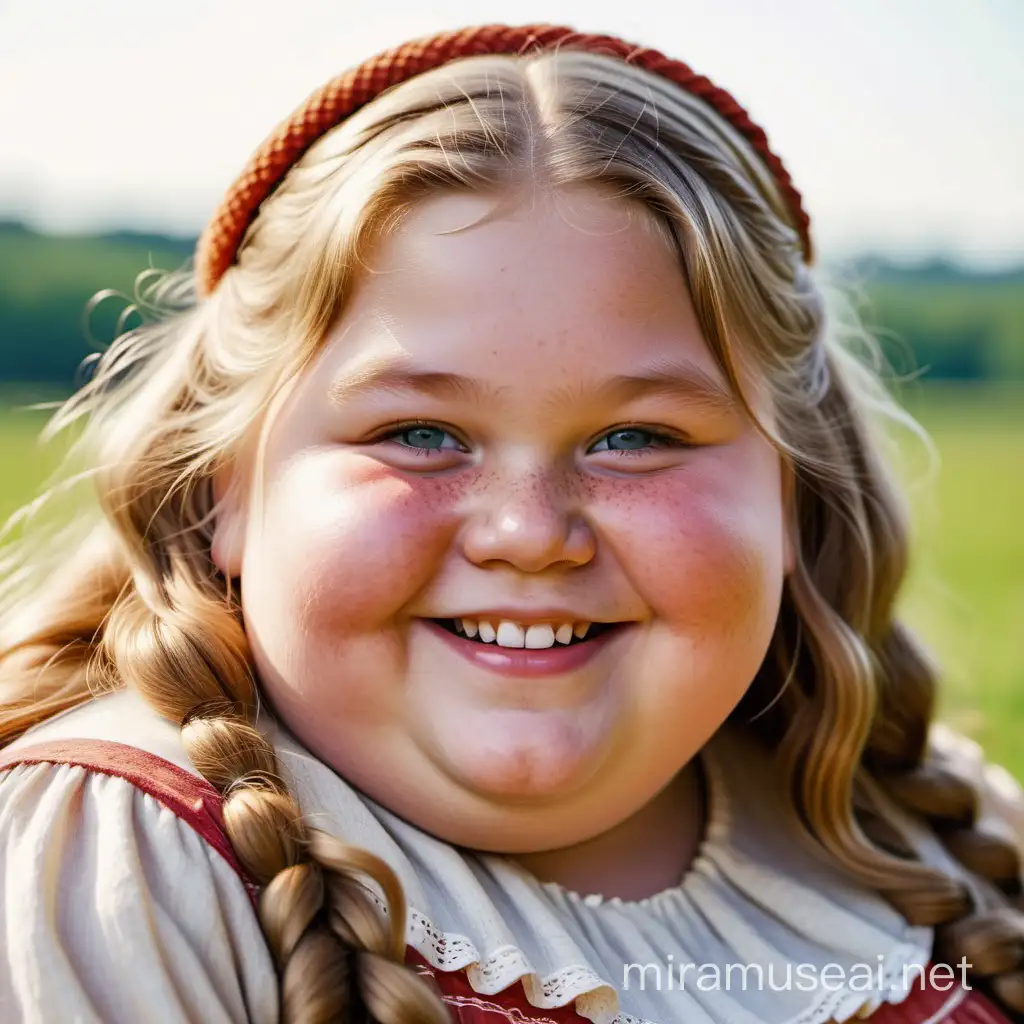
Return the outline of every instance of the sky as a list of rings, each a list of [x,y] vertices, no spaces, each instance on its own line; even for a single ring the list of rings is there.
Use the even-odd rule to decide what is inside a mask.
[[[677,57],[733,93],[765,130],[804,195],[820,254],[838,259],[870,250],[902,261],[942,254],[978,267],[1024,263],[1024,4],[1021,0],[602,0],[394,0],[362,5],[342,0],[87,0],[0,0],[0,217],[17,217],[47,231],[72,232],[127,227],[195,236],[258,142],[320,84],[367,56],[409,38],[470,24],[547,22],[616,35]]]

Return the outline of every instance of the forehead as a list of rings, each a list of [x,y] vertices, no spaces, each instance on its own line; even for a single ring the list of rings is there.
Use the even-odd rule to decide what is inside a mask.
[[[495,377],[515,375],[526,365],[543,366],[548,374],[565,371],[585,361],[619,373],[643,360],[689,359],[717,376],[716,365],[702,337],[676,251],[652,214],[639,204],[612,198],[594,189],[536,190],[516,197],[452,193],[420,202],[393,233],[379,242],[370,255],[333,333],[336,368],[371,354],[397,354],[425,364]]]

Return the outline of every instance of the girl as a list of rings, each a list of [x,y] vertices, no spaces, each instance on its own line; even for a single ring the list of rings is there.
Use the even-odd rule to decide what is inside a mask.
[[[764,135],[727,94],[659,53],[563,29],[485,27],[406,44],[328,83],[268,139],[227,195],[199,244],[195,274],[171,274],[150,298],[164,315],[117,340],[53,426],[84,422],[75,449],[89,459],[99,509],[74,532],[9,551],[3,620],[0,815],[3,1022],[601,1022],[811,1024],[869,1017],[876,1022],[994,1024],[1024,1012],[1024,941],[1015,832],[1022,796],[965,741],[930,732],[936,675],[892,609],[908,557],[904,514],[867,421],[887,405],[871,374],[848,354],[814,279],[808,216]]]

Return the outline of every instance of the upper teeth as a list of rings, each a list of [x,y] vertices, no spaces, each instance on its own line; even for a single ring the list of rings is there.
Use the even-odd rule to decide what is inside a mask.
[[[527,626],[505,620],[495,622],[463,618],[454,620],[456,629],[471,637],[478,637],[482,641],[488,643],[496,642],[498,646],[510,648],[523,648],[540,649],[552,647],[555,643],[568,644],[574,635],[581,639],[585,637],[590,626],[590,622],[566,623],[556,628],[549,624],[535,624]]]

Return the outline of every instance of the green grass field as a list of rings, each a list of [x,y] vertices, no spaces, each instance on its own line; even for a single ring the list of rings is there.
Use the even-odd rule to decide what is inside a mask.
[[[1024,387],[934,388],[908,404],[935,441],[941,461],[935,481],[912,493],[917,530],[914,561],[903,601],[904,612],[945,670],[941,707],[943,716],[980,742],[991,756],[1024,780],[1024,488]]]
[[[930,432],[942,461],[935,480],[921,484],[926,469],[924,453],[914,444],[905,444],[918,535],[911,574],[901,603],[905,614],[945,669],[940,713],[960,729],[982,742],[991,757],[1024,779],[1024,461],[1024,387],[932,388],[907,399],[909,407]],[[0,398],[0,517],[4,518],[31,496],[55,463],[55,454],[39,453],[33,441],[44,420],[44,414],[18,412]]]

